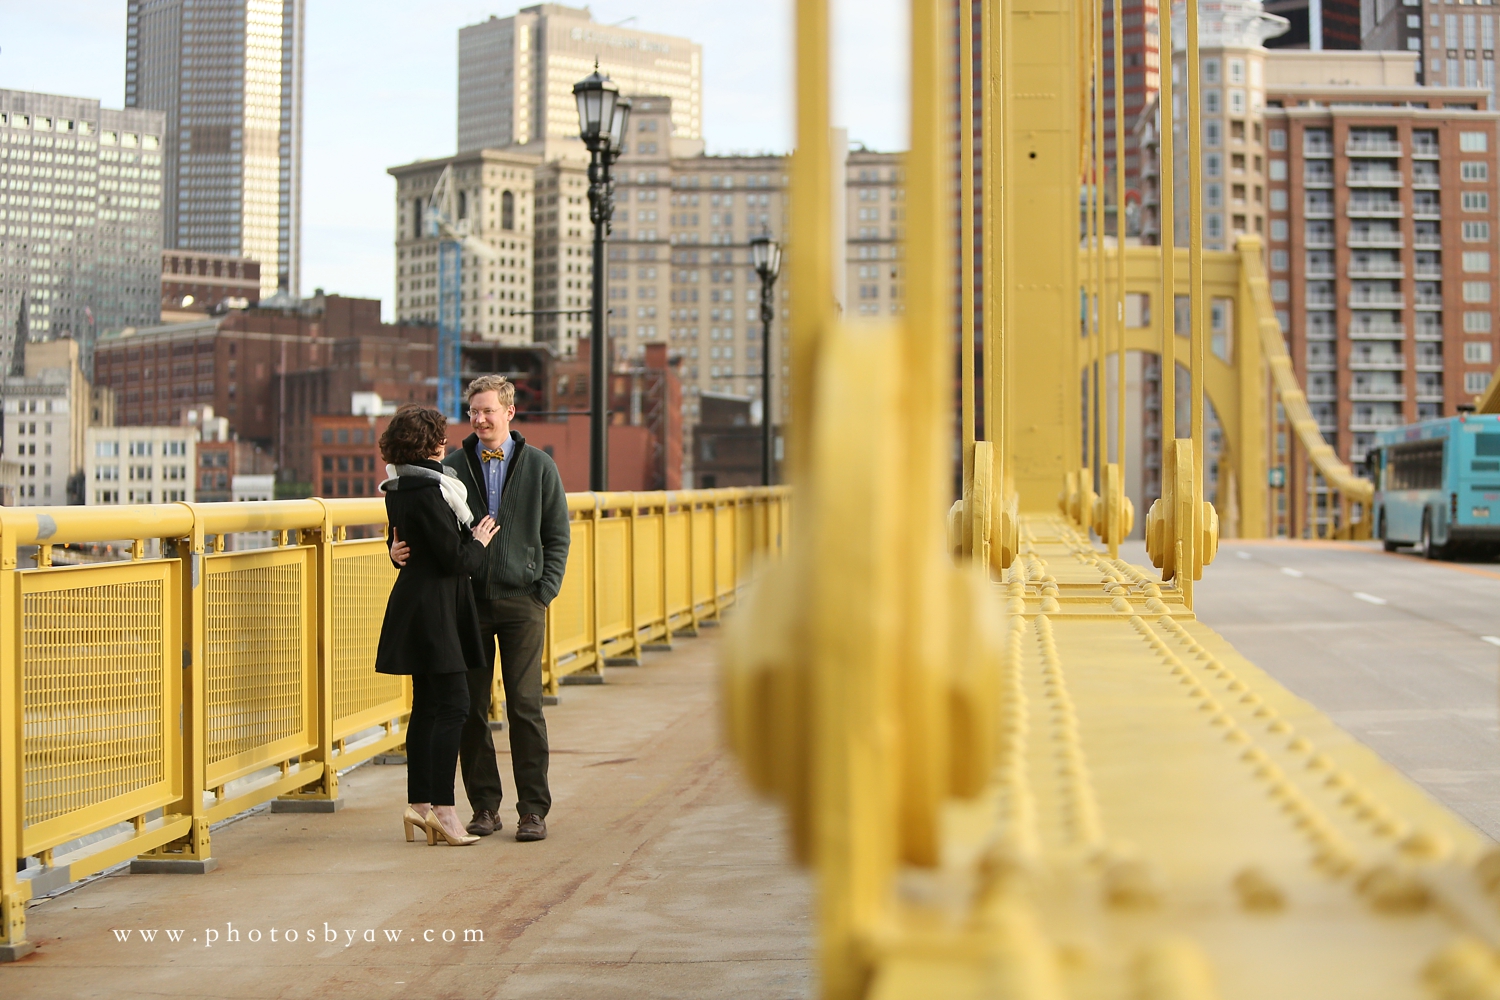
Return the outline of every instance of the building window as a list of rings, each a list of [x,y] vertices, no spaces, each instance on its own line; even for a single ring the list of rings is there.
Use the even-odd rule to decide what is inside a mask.
[[[1463,270],[1468,273],[1490,273],[1490,253],[1482,251],[1476,252],[1463,252]]]
[[[1269,179],[1273,181],[1285,181],[1287,178],[1287,164],[1285,160],[1278,160],[1274,159],[1270,161],[1269,170]]]
[[[1271,296],[1274,302],[1285,302],[1289,300],[1289,283],[1285,280],[1275,280],[1270,283],[1271,287]]]
[[[1279,219],[1271,221],[1270,229],[1272,241],[1286,241],[1288,238],[1288,224],[1286,220]],[[1273,200],[1276,192],[1272,192]]]
[[[1484,334],[1490,333],[1492,328],[1491,314],[1487,312],[1475,311],[1466,311],[1463,316],[1463,328],[1465,333]]]
[[[1488,281],[1464,281],[1463,286],[1463,298],[1464,302],[1478,303],[1489,302],[1491,298],[1491,287]]]
[[[1487,132],[1460,132],[1460,151],[1465,152],[1487,152]]]
[[[1281,151],[1287,149],[1287,142],[1286,131],[1283,129],[1271,129],[1268,136],[1270,149],[1276,151]]]
[[[1472,394],[1482,394],[1487,388],[1491,377],[1488,372],[1465,372],[1465,391]]]
[[[511,190],[504,190],[501,197],[501,228],[507,230],[513,230],[515,226],[515,199]]]
[[[1271,266],[1271,270],[1279,272],[1288,270],[1289,264],[1289,253],[1285,250],[1273,250],[1270,255]]]
[[[1462,223],[1462,239],[1466,242],[1488,242],[1490,237],[1490,231],[1488,222],[1466,221]]]
[[[1490,343],[1486,341],[1464,343],[1464,359],[1466,363],[1475,364],[1490,364],[1492,359],[1492,348]]]
[[[1460,196],[1463,211],[1488,211],[1489,205],[1488,193],[1483,191],[1463,191]]]
[[[1286,211],[1288,203],[1287,192],[1283,189],[1272,189],[1269,194],[1269,206],[1272,211]]]
[[[1470,182],[1485,182],[1488,178],[1488,164],[1484,162],[1466,161],[1461,164],[1461,176],[1463,181]]]

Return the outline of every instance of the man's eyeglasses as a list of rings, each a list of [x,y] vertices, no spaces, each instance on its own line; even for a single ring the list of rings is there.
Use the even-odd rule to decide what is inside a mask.
[[[480,417],[493,418],[503,413],[505,411],[494,409],[471,409],[467,411],[471,419]]]

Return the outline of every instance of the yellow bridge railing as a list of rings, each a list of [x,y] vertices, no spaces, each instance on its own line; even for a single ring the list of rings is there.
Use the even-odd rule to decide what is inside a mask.
[[[384,525],[381,500],[308,500],[261,503],[143,505],[127,507],[0,508],[0,947],[9,958],[27,951],[24,913],[35,884],[62,885],[133,857],[136,871],[205,871],[213,867],[210,825],[268,800],[297,811],[332,811],[338,803],[338,772],[403,744],[410,682],[372,670],[386,600],[395,575],[383,537],[350,539],[348,529]],[[604,666],[718,619],[758,559],[780,555],[788,527],[790,496],[786,488],[569,495],[573,540],[562,590],[549,612],[543,683],[552,693],[567,674],[602,676]],[[56,546],[131,540],[128,560],[69,566],[52,564]],[[243,551],[224,551],[228,535],[270,531],[274,545]],[[39,858],[42,882],[17,878],[17,861]],[[35,546],[31,567],[21,566],[20,550]]]

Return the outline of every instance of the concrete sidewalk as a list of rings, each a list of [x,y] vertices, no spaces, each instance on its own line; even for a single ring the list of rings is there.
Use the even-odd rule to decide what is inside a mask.
[[[38,951],[18,964],[0,967],[0,994],[8,997],[417,998],[792,998],[813,995],[810,880],[788,862],[784,824],[777,810],[752,798],[719,740],[715,658],[716,630],[649,657],[642,668],[613,668],[605,686],[565,688],[561,704],[549,710],[554,801],[547,842],[516,844],[512,803],[501,806],[507,830],[464,850],[405,843],[399,819],[405,792],[405,768],[366,766],[343,778],[346,808],[333,815],[260,814],[214,833],[218,870],[206,876],[115,875],[30,908],[27,921]],[[501,732],[501,772],[510,791],[508,752]]]

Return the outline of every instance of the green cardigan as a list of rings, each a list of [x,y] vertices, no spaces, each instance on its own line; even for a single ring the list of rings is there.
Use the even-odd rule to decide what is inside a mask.
[[[498,519],[499,531],[485,551],[484,565],[472,576],[476,597],[492,599],[530,594],[546,605],[556,597],[562,584],[571,537],[567,500],[561,478],[553,459],[541,450],[527,445],[518,432],[510,431],[515,445],[504,473]],[[445,457],[442,464],[453,469],[467,488],[469,505],[476,521],[488,514],[488,497],[478,455],[478,437],[471,433],[459,448]]]

